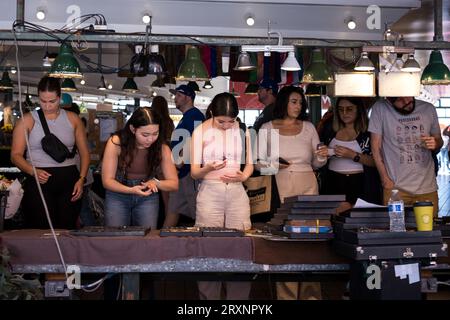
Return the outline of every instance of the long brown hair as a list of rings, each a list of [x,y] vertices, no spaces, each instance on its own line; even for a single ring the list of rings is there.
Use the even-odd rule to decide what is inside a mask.
[[[160,116],[162,124],[160,131],[163,136],[164,142],[170,144],[172,133],[174,129],[174,124],[171,118],[170,118],[167,100],[161,96],[156,96],[152,102],[151,108]]]
[[[365,109],[363,100],[358,97],[339,97],[336,102],[334,109],[333,122],[333,130],[336,132],[345,126],[343,122],[339,116],[338,108],[340,101],[345,100],[349,101],[349,102],[357,107],[357,114],[354,123],[354,128],[357,133],[366,132],[368,127],[368,118],[367,113]]]
[[[136,139],[130,127],[131,125],[136,129],[140,127],[155,124],[159,125],[160,127],[159,131],[161,132],[161,120],[158,114],[148,107],[140,107],[134,111],[124,128],[115,133],[120,139],[120,144],[121,152],[119,158],[119,167],[121,169],[125,179],[127,178],[127,170],[133,162],[135,149],[136,149]],[[157,140],[149,147],[147,160],[149,172],[146,173],[149,176],[156,171],[161,162],[162,156],[163,135],[159,134]]]

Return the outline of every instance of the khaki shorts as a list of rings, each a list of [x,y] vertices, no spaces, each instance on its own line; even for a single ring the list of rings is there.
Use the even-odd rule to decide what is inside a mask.
[[[170,213],[181,214],[189,217],[195,220],[196,214],[196,201],[198,186],[198,182],[191,177],[189,173],[188,175],[180,179],[179,180],[179,187],[178,191],[170,192],[169,196],[168,211]]]

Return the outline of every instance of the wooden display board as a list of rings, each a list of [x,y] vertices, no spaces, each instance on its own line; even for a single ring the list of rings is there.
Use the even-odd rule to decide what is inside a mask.
[[[111,134],[120,129],[124,126],[124,117],[121,112],[101,111],[92,110],[88,110],[88,142],[90,153],[91,164],[97,164],[101,161],[106,143]]]

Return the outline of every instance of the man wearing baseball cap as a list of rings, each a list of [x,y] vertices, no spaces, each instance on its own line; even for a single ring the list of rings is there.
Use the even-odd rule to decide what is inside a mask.
[[[273,80],[268,78],[262,80],[259,85],[258,95],[258,99],[261,103],[265,105],[265,107],[261,113],[255,121],[255,122],[252,128],[259,132],[260,127],[265,123],[273,120],[273,112],[275,105],[276,96],[278,92],[278,84]]]
[[[168,90],[175,95],[175,102],[176,108],[182,112],[183,116],[172,135],[171,148],[177,154],[173,154],[175,161],[184,155],[184,159],[190,155],[190,145],[184,146],[186,142],[183,138],[183,132],[186,133],[186,129],[192,137],[195,126],[203,122],[205,118],[202,112],[198,108],[194,107],[195,93],[193,89],[186,85],[180,85],[174,90]],[[177,164],[179,183],[179,190],[170,193],[168,206],[164,223],[164,227],[173,227],[177,225],[180,213],[195,220],[196,204],[197,186],[198,182],[194,181],[190,174],[190,164],[182,162],[179,166]],[[182,151],[178,154],[178,150]]]

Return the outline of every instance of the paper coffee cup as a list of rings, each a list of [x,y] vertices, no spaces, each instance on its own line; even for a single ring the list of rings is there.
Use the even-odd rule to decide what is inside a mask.
[[[429,201],[425,201],[421,202],[415,202],[413,208],[415,216],[416,221],[417,231],[432,231],[433,227],[433,203]]]

